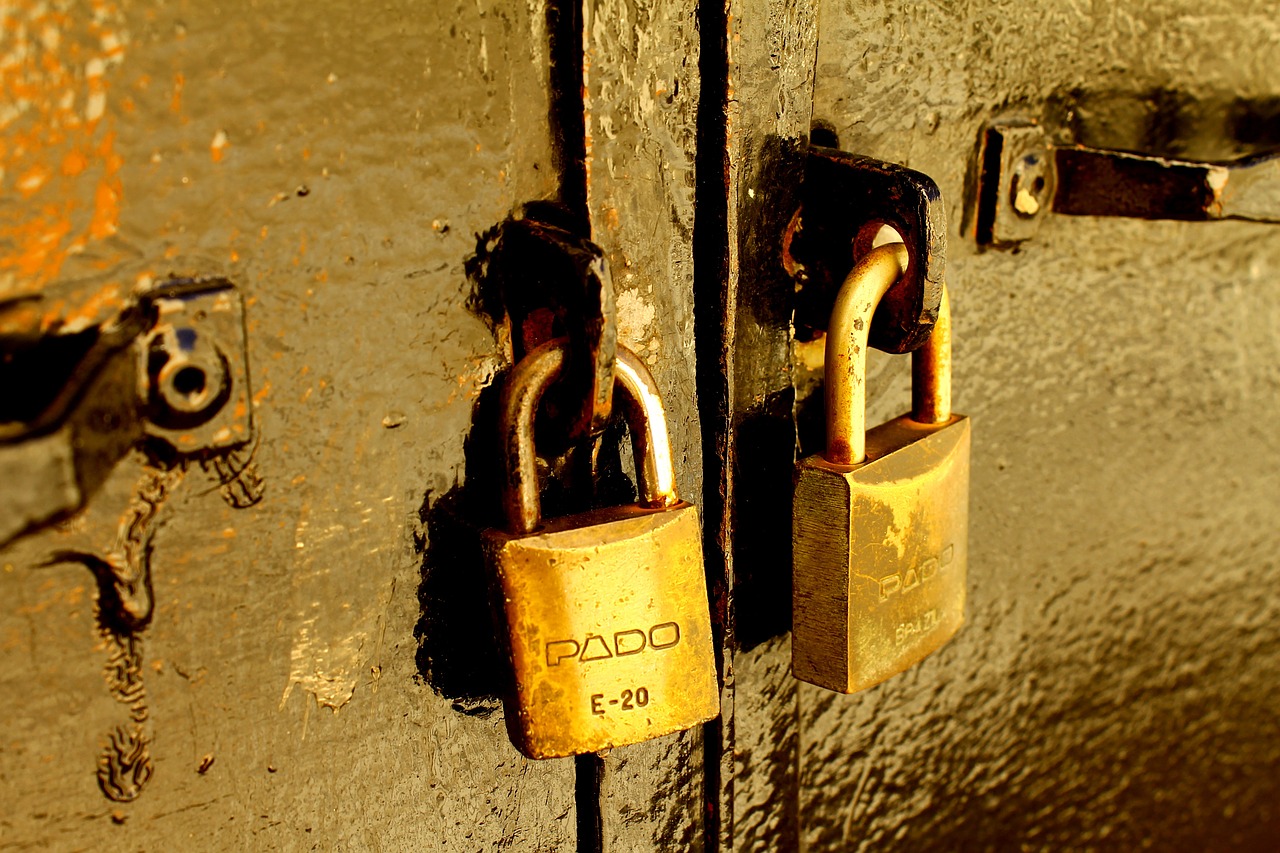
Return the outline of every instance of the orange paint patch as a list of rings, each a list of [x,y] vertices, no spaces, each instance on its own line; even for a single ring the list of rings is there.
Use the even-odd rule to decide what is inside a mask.
[[[82,173],[89,166],[89,161],[83,151],[77,150],[69,151],[63,159],[61,171],[64,176],[70,177],[74,177]]]
[[[110,115],[106,112],[109,71],[122,62],[127,40],[117,28],[124,18],[115,0],[91,0],[91,21],[78,20],[37,0],[13,0],[0,6],[0,105],[0,197],[11,200],[0,208],[0,296],[37,292],[56,277],[69,258],[85,250],[90,242],[116,234],[123,191],[119,175],[122,160],[115,151]],[[100,252],[95,266],[108,269],[120,260],[118,253]]]
[[[170,111],[176,115],[181,113],[182,109],[182,97],[185,84],[185,76],[181,73],[175,73],[173,81],[173,88],[169,107]]]
[[[218,163],[222,161],[226,149],[229,145],[227,134],[220,129],[215,135],[211,143],[210,148],[211,158],[214,163]]]

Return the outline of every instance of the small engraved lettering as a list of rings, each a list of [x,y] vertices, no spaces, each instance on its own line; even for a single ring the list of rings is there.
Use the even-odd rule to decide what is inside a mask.
[[[614,657],[603,637],[599,635],[590,634],[586,637],[579,660],[584,661],[596,660]]]
[[[915,619],[905,622],[899,623],[896,628],[895,635],[896,644],[900,645],[909,641],[915,637],[930,632],[941,624],[941,615],[939,609],[935,608],[923,613]]]
[[[650,692],[646,686],[638,686],[633,689],[623,689],[618,697],[606,699],[604,694],[592,694],[590,698],[592,713],[596,715],[605,715],[609,712],[607,706],[618,706],[619,711],[630,711],[647,706],[650,701]]]
[[[612,632],[612,646],[605,634],[586,634],[581,641],[574,639],[561,639],[547,642],[545,654],[548,668],[558,666],[572,658],[582,663],[634,655],[647,651],[661,651],[677,645],[682,637],[678,622],[671,621],[657,624],[646,630],[635,628]]]
[[[941,570],[945,570],[954,559],[954,546],[949,544],[942,551],[939,556],[926,558],[918,567],[910,566],[903,572],[898,572],[882,577],[878,581],[880,601],[885,601],[896,594],[918,588],[938,575]]]
[[[653,626],[650,630],[648,636],[650,646],[655,649],[664,649],[672,647],[680,642],[680,628],[676,622],[667,622]],[[663,641],[658,638],[670,638]]]
[[[646,648],[647,640],[644,631],[633,629],[614,633],[614,647],[616,656],[625,656],[640,653]]]
[[[579,644],[573,640],[560,640],[548,643],[546,649],[547,664],[549,667],[559,665],[561,661],[567,658],[577,658],[579,651]]]

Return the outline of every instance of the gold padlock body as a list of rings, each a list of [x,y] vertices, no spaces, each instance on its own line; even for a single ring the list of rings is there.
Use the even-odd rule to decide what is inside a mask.
[[[915,665],[950,640],[963,623],[966,594],[970,421],[958,414],[941,424],[921,424],[904,415],[866,433],[867,461],[857,465],[835,465],[816,455],[798,463],[793,516],[793,674],[800,679],[837,692],[850,693],[869,688]]]
[[[714,718],[720,709],[697,508],[682,501],[666,510],[626,505],[550,520],[531,535],[486,532],[486,548],[495,580],[496,605],[505,620],[515,687],[504,703],[508,732],[520,751],[531,758],[561,757],[626,745],[682,730]]]

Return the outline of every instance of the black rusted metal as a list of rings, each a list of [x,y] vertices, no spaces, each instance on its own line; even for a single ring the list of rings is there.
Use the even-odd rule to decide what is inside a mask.
[[[868,249],[881,226],[889,225],[903,237],[911,259],[906,275],[892,287],[881,302],[872,325],[870,345],[887,352],[902,353],[917,349],[928,337],[936,319],[944,282],[946,246],[946,222],[939,189],[930,177],[905,167],[831,149],[814,147],[808,152],[800,213],[789,231],[783,254],[799,285],[796,300],[795,324],[797,338],[809,340],[825,327],[836,292],[858,256]]]
[[[517,363],[525,354],[551,338],[568,338],[568,358],[562,377],[545,397],[538,433],[549,453],[560,452],[573,443],[603,431],[611,413],[614,357],[617,343],[616,316],[612,279],[602,249],[577,233],[573,218],[556,205],[531,204],[497,227],[481,269],[473,269],[479,279],[473,305],[496,323],[509,319],[513,357]]]

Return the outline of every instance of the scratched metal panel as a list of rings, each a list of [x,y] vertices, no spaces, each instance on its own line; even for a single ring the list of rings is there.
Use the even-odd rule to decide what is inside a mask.
[[[680,493],[701,504],[702,452],[695,383],[692,238],[694,205],[699,46],[694,3],[599,0],[583,4],[587,202],[593,240],[604,249],[611,266],[618,307],[618,341],[642,355],[654,373],[669,412]],[[602,845],[608,851],[703,849],[703,742],[700,728],[614,751],[604,758],[601,792]]]
[[[167,498],[154,540],[155,620],[142,635],[141,667],[154,776],[132,803],[108,802],[97,789],[94,767],[103,735],[131,711],[109,695],[102,675],[110,647],[95,628],[92,578],[81,566],[38,567],[49,551],[71,545],[106,550],[134,493],[142,462],[127,458],[81,516],[0,553],[0,677],[6,708],[0,731],[0,846],[69,849],[569,849],[575,844],[572,764],[523,760],[509,744],[491,697],[442,684],[435,666],[457,650],[436,616],[477,610],[439,589],[475,591],[475,583],[436,583],[450,567],[423,563],[435,540],[433,502],[464,477],[464,448],[477,398],[502,365],[502,349],[465,304],[471,286],[463,266],[481,233],[518,203],[555,194],[547,126],[545,9],[537,2],[331,4],[22,2],[0,9],[0,138],[0,314],[8,321],[107,316],[134,286],[176,274],[225,275],[245,293],[263,498],[251,508],[232,509],[198,468],[165,480]]]
[[[1018,253],[975,251],[971,230],[963,230],[966,175],[982,122],[1002,111],[1034,115],[1053,103],[1097,143],[1209,154],[1196,125],[1222,110],[1271,101],[1271,120],[1237,127],[1274,134],[1280,28],[1273,3],[1189,0],[1112,4],[981,2],[938,4],[827,1],[822,3],[814,116],[832,123],[844,149],[908,164],[937,179],[950,221],[948,277],[955,319],[956,407],[974,418],[969,621],[950,645],[909,673],[859,695],[844,697],[800,686],[800,822],[807,849],[1274,849],[1280,830],[1280,622],[1275,592],[1280,548],[1280,450],[1271,427],[1280,413],[1280,229],[1265,225],[1164,223],[1054,217]],[[884,357],[872,361],[872,424],[906,407],[906,365]],[[1230,122],[1214,131],[1229,146]]]

